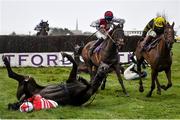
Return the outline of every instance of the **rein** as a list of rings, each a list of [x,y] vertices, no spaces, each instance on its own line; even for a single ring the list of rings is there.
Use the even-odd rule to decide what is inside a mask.
[[[110,38],[110,41],[111,39],[113,43],[117,43],[115,41],[104,28],[103,29],[108,37]],[[114,33],[114,32],[113,31],[113,33]]]
[[[100,30],[97,30],[97,31],[90,35],[85,41],[86,41],[91,38],[91,37],[95,34]]]
[[[110,33],[106,33],[108,37],[112,40],[113,43],[116,43],[114,39],[108,34]]]
[[[94,101],[97,94],[97,92],[95,92],[94,96],[90,102],[83,104],[83,106],[88,106],[89,105]]]

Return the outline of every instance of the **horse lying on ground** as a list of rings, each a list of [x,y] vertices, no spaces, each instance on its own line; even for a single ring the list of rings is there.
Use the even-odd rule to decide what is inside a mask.
[[[67,57],[73,64],[73,67],[67,80],[65,84],[52,85],[44,86],[38,85],[34,79],[34,78],[28,76],[20,75],[12,71],[10,64],[8,60],[5,56],[3,56],[3,60],[8,72],[9,77],[14,79],[18,81],[17,97],[19,101],[15,103],[7,105],[9,109],[17,110],[24,100],[26,100],[34,95],[40,94],[43,98],[52,100],[56,102],[60,105],[73,105],[78,106],[83,104],[88,101],[93,94],[97,91],[103,79],[106,75],[106,71],[108,70],[108,65],[104,64],[101,65],[98,69],[98,71],[96,75],[90,84],[88,81],[81,77],[77,78],[77,65],[73,58],[70,55],[63,53],[63,57]]]

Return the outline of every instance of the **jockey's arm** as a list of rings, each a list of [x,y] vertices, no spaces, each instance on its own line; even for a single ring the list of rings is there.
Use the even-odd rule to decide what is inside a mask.
[[[95,27],[98,31],[100,28],[100,20],[95,20],[97,21],[93,21],[90,25],[91,27]]]
[[[41,27],[38,25],[33,29],[39,31],[40,31]]]
[[[154,25],[153,18],[145,27],[143,31],[142,37],[145,37],[147,33],[150,29],[153,29],[153,23]]]
[[[125,22],[125,20],[120,18],[115,18],[115,16],[112,20],[112,22],[118,23],[123,25]]]

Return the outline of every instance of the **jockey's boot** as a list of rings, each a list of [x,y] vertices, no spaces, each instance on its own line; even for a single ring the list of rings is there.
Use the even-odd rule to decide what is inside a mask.
[[[146,36],[142,42],[142,46],[141,47],[140,52],[145,51],[147,47],[149,42],[151,41],[153,37],[151,36]]]
[[[98,39],[89,49],[90,56],[92,56],[93,52],[97,46],[98,46],[102,43],[104,39],[102,38],[100,39]]]

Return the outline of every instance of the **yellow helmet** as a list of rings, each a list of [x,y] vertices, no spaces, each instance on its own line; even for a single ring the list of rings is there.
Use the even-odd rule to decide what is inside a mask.
[[[166,22],[165,18],[161,17],[156,17],[158,18],[154,18],[154,23],[156,27],[163,27],[164,26]]]

